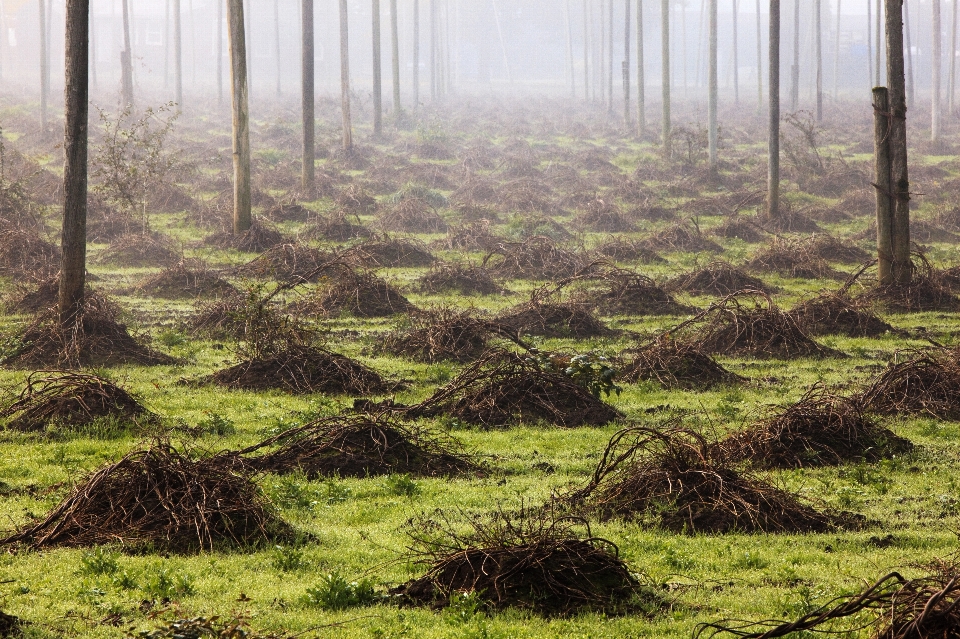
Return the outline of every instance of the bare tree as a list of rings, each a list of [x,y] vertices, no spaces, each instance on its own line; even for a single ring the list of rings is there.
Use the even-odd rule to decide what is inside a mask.
[[[948,112],[951,116],[955,114],[955,96],[956,66],[957,39],[958,31],[958,1],[954,0],[952,8],[951,42],[950,55],[950,61],[948,83]]]
[[[756,22],[757,74],[758,102],[758,114],[763,112],[763,63],[762,40],[762,27],[761,4],[761,0],[756,0]]]
[[[301,179],[302,187],[305,192],[311,191],[315,184],[315,63],[314,40],[314,0],[301,0],[301,77],[302,99],[302,164]]]
[[[739,11],[738,10],[738,0],[732,0],[732,55],[733,77],[734,99],[735,105],[739,105],[739,49],[738,26]]]
[[[878,255],[880,266],[879,277],[881,285],[889,284],[908,285],[912,278],[912,264],[910,258],[910,237],[909,186],[906,119],[907,112],[905,88],[903,26],[902,10],[905,0],[886,0],[886,22],[887,76],[889,103],[889,132],[887,136],[890,161],[889,197],[892,216],[890,227],[890,253]],[[884,265],[885,260],[890,266]]]
[[[390,0],[391,23],[392,67],[393,95],[393,108],[395,117],[399,118],[402,112],[400,78],[399,28],[399,23],[397,7],[397,0]]]
[[[438,0],[429,0],[430,51],[430,84],[431,100],[436,101],[438,97],[438,83],[437,60],[438,54],[437,11],[437,4]]]
[[[381,25],[380,0],[372,0],[372,39],[373,73],[373,96],[374,118],[374,135],[378,136],[382,134],[382,67],[381,44]]]
[[[632,120],[630,100],[630,48],[631,21],[630,16],[631,0],[624,0],[625,10],[624,32],[625,36],[624,59],[622,66],[622,72],[624,95],[624,120],[625,126],[629,129]]]
[[[915,105],[915,88],[913,66],[913,61],[911,39],[911,34],[909,5],[904,1],[903,8],[904,29],[906,42],[907,70],[906,85],[908,103],[912,106]]]
[[[249,229],[251,225],[251,188],[250,159],[249,108],[246,31],[243,0],[227,0],[228,24],[230,43],[233,147],[234,189],[234,233],[239,234]]]
[[[875,51],[875,61],[876,75],[875,86],[880,86],[882,83],[882,59],[883,47],[881,46],[882,34],[882,0],[875,0],[876,8],[875,35],[876,48]]]
[[[638,124],[637,129],[639,137],[644,134],[646,122],[645,105],[645,69],[644,40],[643,0],[637,0],[637,97],[638,95],[637,108]]]
[[[48,118],[49,72],[49,59],[46,24],[46,0],[39,0],[40,44],[40,104],[41,128],[46,133],[48,126]]]
[[[348,12],[348,5],[347,0],[339,0],[340,28],[341,98],[342,118],[342,148],[345,153],[351,152],[353,148],[351,113],[350,90]]]
[[[833,90],[834,100],[839,99],[839,81],[841,33],[842,0],[837,0],[837,12],[835,40],[834,55],[834,88]]]
[[[589,99],[590,95],[589,68],[589,57],[590,29],[588,23],[589,18],[588,13],[588,0],[583,0],[583,61],[584,73],[583,77],[584,83],[584,100]]]
[[[661,59],[662,118],[662,131],[661,140],[665,156],[669,157],[671,153],[671,106],[670,101],[671,97],[670,50],[670,11],[669,0],[661,0],[661,44],[662,48]]]
[[[613,78],[614,72],[614,64],[613,60],[614,54],[614,0],[608,0],[608,17],[609,35],[607,44],[608,48],[608,56],[607,60],[608,66],[608,83],[607,87],[608,93],[608,97],[607,101],[608,107],[608,113],[612,115],[614,111],[614,93],[613,88],[614,82]]]
[[[822,31],[822,0],[815,0],[814,11],[815,9],[815,23],[816,77],[816,117],[818,122],[822,122],[823,118],[823,54]]]
[[[182,39],[181,0],[173,0],[174,41],[174,62],[175,84],[175,100],[179,109],[182,109],[183,101],[183,70]]]
[[[124,48],[121,52],[121,96],[124,106],[132,106],[134,102],[133,75],[132,62],[132,50],[130,37],[129,0],[122,0],[122,21]]]
[[[799,106],[800,52],[800,0],[794,0],[793,35],[793,60],[791,68],[791,110],[796,111]]]
[[[868,84],[874,84],[873,46],[872,33],[873,26],[872,9],[872,5],[871,0],[866,0],[867,16],[867,48],[868,66],[869,70],[868,79]],[[876,46],[880,46],[878,42]]]
[[[89,75],[89,0],[66,0],[65,74],[64,184],[63,224],[61,242],[61,269],[58,302],[58,315],[61,326],[66,330],[74,324],[84,305],[86,244],[87,190]]]
[[[216,3],[217,7],[216,55],[217,59],[216,67],[218,100],[218,105],[222,106],[223,102],[223,30],[224,16],[223,14],[224,2],[221,1]]]
[[[566,32],[567,58],[567,63],[570,85],[571,97],[576,99],[576,90],[575,67],[573,45],[572,20],[570,0],[565,0],[564,13]]]
[[[780,0],[770,0],[769,33],[769,90],[768,169],[768,182],[767,215],[769,219],[775,219],[779,217],[780,164],[779,159],[780,92]]]
[[[708,18],[709,40],[708,105],[708,134],[709,162],[711,174],[716,178],[718,174],[718,66],[718,0],[709,0],[709,14]]]
[[[419,97],[420,81],[419,76],[420,54],[420,21],[419,0],[413,0],[413,65],[412,74],[413,96],[414,109],[416,110],[419,105]]]
[[[940,142],[941,126],[941,117],[942,95],[941,89],[942,67],[942,37],[941,4],[940,0],[931,0],[932,24],[932,54],[931,113],[931,142],[936,143]]]

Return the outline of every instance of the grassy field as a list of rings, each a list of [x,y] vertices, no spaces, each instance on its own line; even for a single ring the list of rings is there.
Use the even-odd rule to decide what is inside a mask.
[[[743,385],[699,391],[667,390],[652,382],[629,384],[608,399],[626,418],[601,428],[560,428],[534,423],[487,431],[443,418],[418,421],[423,427],[445,432],[484,459],[491,471],[485,478],[436,479],[399,476],[309,480],[303,474],[258,476],[257,482],[285,520],[302,534],[302,542],[195,553],[127,552],[119,547],[33,551],[20,547],[0,555],[0,608],[27,621],[27,637],[117,637],[177,618],[242,615],[256,631],[308,637],[564,637],[689,637],[698,624],[723,619],[794,618],[844,593],[858,590],[895,568],[909,577],[925,573],[924,563],[953,556],[957,549],[960,484],[960,423],[908,415],[877,419],[918,446],[908,455],[868,464],[756,473],[817,507],[860,513],[868,522],[862,530],[812,534],[678,534],[619,520],[591,522],[593,534],[613,542],[632,571],[654,586],[669,605],[652,616],[583,614],[568,618],[545,618],[515,609],[491,614],[466,602],[440,611],[400,607],[388,601],[333,611],[317,598],[335,579],[373,583],[378,594],[425,572],[408,554],[407,521],[437,511],[475,513],[539,503],[588,481],[607,442],[626,423],[654,426],[679,422],[718,438],[796,400],[819,382],[844,394],[858,392],[904,349],[958,344],[960,313],[936,311],[897,314],[879,310],[898,331],[875,338],[817,337],[821,344],[847,354],[844,358],[778,360],[720,356],[718,362],[751,381]],[[92,285],[117,300],[130,327],[180,363],[155,367],[119,366],[95,371],[123,386],[163,419],[146,427],[100,422],[82,430],[52,426],[43,432],[0,431],[0,527],[10,531],[48,513],[83,477],[162,435],[195,455],[248,446],[284,429],[351,409],[353,397],[240,391],[189,382],[237,362],[234,342],[191,335],[185,327],[195,303],[146,297],[130,290],[139,279],[162,269],[99,264],[106,242],[89,246]],[[585,182],[579,190],[610,198],[631,211],[609,178],[656,167],[640,181],[648,202],[694,219],[706,236],[725,219],[701,200],[761,188],[764,164],[751,123],[732,133],[725,149],[725,186],[707,187],[693,178],[702,165],[660,160],[653,142],[631,140],[596,123],[575,135],[567,112],[555,107],[566,119],[552,136],[535,113],[524,112],[534,124],[519,132],[498,133],[490,120],[434,141],[451,150],[447,160],[421,158],[426,130],[394,132],[378,143],[364,137],[365,168],[356,168],[334,155],[318,166],[368,190],[384,158],[409,157],[376,197],[386,207],[393,186],[417,182],[415,167],[436,166],[453,176],[451,187],[432,189],[453,201],[466,149],[488,148],[495,162],[476,173],[502,180],[512,158],[521,157],[542,176],[557,162],[566,165]],[[383,335],[401,325],[403,317],[370,319],[306,317],[326,347],[367,364],[389,380],[406,384],[394,397],[404,405],[421,401],[457,374],[462,363],[421,363],[376,352]],[[210,176],[226,176],[225,130],[199,119],[184,123],[167,143],[198,169],[180,184],[199,204],[216,198]],[[181,242],[184,257],[201,259],[240,286],[245,282],[230,270],[257,255],[198,244],[212,229],[200,226],[190,209],[150,213],[150,227]],[[525,301],[541,281],[510,280],[505,295],[424,295],[412,287],[425,268],[387,268],[377,271],[419,307],[448,305],[493,314]],[[544,351],[599,352],[610,357],[686,319],[681,317],[606,316],[600,318],[619,333],[597,339],[528,338]],[[295,131],[259,121],[255,131],[258,186],[279,200],[295,188],[271,185],[266,176],[296,174]],[[938,188],[960,172],[956,154],[915,155],[917,165],[938,167],[937,178],[920,177],[918,218],[931,221],[954,202]],[[621,262],[661,283],[715,258],[707,253],[661,250],[662,263]],[[780,290],[773,299],[783,309],[841,282],[753,272]],[[19,110],[7,109],[6,143],[34,158],[47,148],[47,169],[58,169],[52,143],[21,138],[30,122]],[[851,131],[825,130],[827,154],[843,150],[848,165],[870,175],[869,156],[855,153],[868,123]],[[564,244],[575,251],[595,248],[611,234],[577,227],[575,206],[564,206],[568,213],[549,216],[576,234]],[[829,198],[800,190],[789,168],[786,197],[795,210],[843,208],[845,192]],[[447,234],[411,234],[442,260],[483,260],[485,252],[436,248]],[[849,219],[819,222],[825,234],[852,238],[869,226],[869,216],[857,213]],[[960,264],[956,243],[924,240],[928,257],[938,268]],[[523,211],[502,209],[492,231],[511,239],[521,239]],[[711,237],[723,246],[722,259],[741,265],[759,249],[741,240]],[[609,158],[613,168],[590,172],[571,160],[574,153],[591,151]],[[636,219],[636,230],[617,235],[642,240],[674,223]],[[30,370],[3,368],[0,385],[18,394]],[[298,200],[314,213],[328,216],[338,207],[332,195]],[[0,318],[3,335],[16,335],[31,317],[8,313]],[[0,287],[11,301],[32,284],[11,274]],[[306,233],[314,222],[277,222],[288,237]],[[40,203],[51,238],[55,237],[57,206]],[[703,309],[716,298],[681,294],[677,300]],[[378,218],[371,210],[352,220],[374,229]],[[438,212],[452,224],[460,214],[452,203]],[[871,195],[863,179],[848,192]],[[565,190],[556,185],[548,197],[559,201]],[[849,275],[857,267],[835,263],[833,267]],[[306,286],[284,297],[292,301],[312,287]],[[858,245],[872,252],[873,241],[859,240]],[[331,248],[333,243],[310,239],[312,245]],[[854,288],[870,287],[869,276]]]

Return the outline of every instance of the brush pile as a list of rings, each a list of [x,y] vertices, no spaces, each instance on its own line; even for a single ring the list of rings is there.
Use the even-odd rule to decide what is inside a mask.
[[[101,253],[97,255],[96,260],[98,264],[137,268],[163,266],[171,265],[183,260],[182,251],[178,250],[171,239],[164,235],[157,233],[145,233],[143,234],[129,234],[121,236],[113,242]]]
[[[260,255],[237,269],[237,275],[265,279],[275,279],[281,281],[303,280],[313,282],[318,281],[323,274],[323,266],[331,265],[338,260],[332,255],[306,245],[295,243],[288,243],[270,248]]]
[[[739,239],[747,243],[759,243],[763,241],[766,235],[762,228],[758,226],[754,220],[745,218],[738,215],[728,217],[722,224],[712,230],[711,234],[716,237],[732,239]]]
[[[136,285],[136,291],[141,294],[153,297],[168,299],[176,299],[195,298],[205,296],[224,297],[236,294],[237,290],[234,286],[211,271],[202,263],[193,268],[184,260],[175,265],[167,268],[159,273],[146,277]]]
[[[495,513],[484,517],[470,517],[467,530],[450,520],[442,511],[435,513],[433,519],[412,520],[408,526],[413,558],[427,567],[427,573],[390,591],[404,604],[442,608],[450,606],[458,595],[475,594],[485,607],[492,611],[515,608],[549,616],[566,616],[593,610],[605,614],[651,612],[660,604],[649,588],[643,588],[618,555],[618,548],[611,542],[595,537],[584,520],[559,516],[544,510],[534,511],[528,508],[516,514]]]
[[[695,312],[694,308],[681,304],[649,278],[634,271],[612,267],[604,270],[595,275],[599,286],[585,292],[577,298],[578,302],[588,305],[605,316],[621,315],[644,316],[675,315],[685,315]]]
[[[490,263],[490,269],[495,275],[510,279],[523,279],[546,280],[573,276],[585,266],[585,260],[580,256],[560,247],[550,238],[543,236],[535,236],[518,243],[502,243],[484,258],[483,265]]]
[[[421,477],[447,477],[484,474],[482,468],[455,441],[427,433],[381,417],[360,415],[323,419],[279,434],[241,452],[243,465],[258,472],[285,473],[300,471],[312,479],[323,477],[367,477],[397,474]],[[254,457],[248,456],[265,449],[272,449]]]
[[[797,497],[777,488],[750,474],[737,471],[717,446],[698,433],[679,427],[661,429],[635,427],[620,431],[611,439],[588,486],[565,497],[566,501],[607,518],[625,518],[687,534],[745,532],[824,532],[833,529],[831,518],[798,501]]]
[[[348,313],[357,317],[386,317],[398,314],[415,312],[416,308],[409,300],[384,280],[372,272],[364,270],[356,270],[341,266],[333,271],[327,280],[308,298],[297,306],[301,311],[314,313],[328,317]]]
[[[208,237],[203,241],[206,245],[224,249],[233,249],[241,252],[252,253],[260,253],[282,245],[288,244],[290,240],[286,238],[273,226],[256,217],[252,222],[250,228],[238,234],[231,232],[217,233]]]
[[[447,307],[433,310],[425,310],[412,313],[408,316],[405,325],[388,334],[379,341],[378,350],[395,355],[409,357],[420,362],[454,361],[463,363],[475,360],[488,350],[488,341],[492,328],[490,323],[479,319],[468,311],[459,312]]]
[[[785,277],[807,279],[846,279],[846,275],[835,270],[823,259],[812,254],[809,250],[809,245],[805,243],[786,239],[777,238],[759,250],[751,260],[747,263],[747,267],[755,271],[777,273]]]
[[[448,250],[491,251],[505,238],[493,233],[490,229],[490,222],[486,219],[452,227],[448,231],[446,237],[435,242],[435,246]]]
[[[339,191],[335,199],[336,210],[343,214],[350,214],[356,216],[367,214],[371,214],[376,211],[377,203],[375,199],[361,187],[355,184],[350,184]]]
[[[244,361],[234,366],[214,373],[209,379],[212,383],[230,388],[257,391],[275,389],[297,394],[316,393],[357,395],[385,392],[388,386],[381,376],[371,369],[347,357],[319,348],[301,345],[291,345],[281,350]]]
[[[645,243],[646,247],[655,251],[711,252],[719,253],[724,250],[720,245],[705,237],[696,225],[685,223],[679,223],[648,238]]]
[[[0,228],[0,245],[4,246],[0,254],[0,276],[19,278],[29,278],[37,280],[49,279],[59,272],[60,260],[60,249],[42,237],[36,230],[19,226],[3,224]]]
[[[960,310],[960,299],[952,293],[948,282],[943,279],[942,272],[933,267],[922,254],[915,255],[920,262],[920,268],[915,268],[909,284],[901,284],[877,285],[863,293],[859,298],[866,302],[877,304],[892,312],[900,312],[904,313],[930,311],[945,311],[950,312]]]
[[[59,299],[59,275],[43,280],[31,287],[26,286],[22,284],[17,287],[17,296],[5,305],[5,309],[11,313],[34,314],[56,307]],[[91,287],[85,286],[85,293],[87,297],[98,295]]]
[[[441,262],[434,265],[416,281],[416,288],[419,292],[429,294],[438,294],[452,292],[457,292],[463,295],[486,295],[503,294],[508,292],[494,280],[490,273],[485,267],[471,263],[457,262]]]
[[[617,410],[595,397],[565,374],[546,369],[533,359],[507,352],[496,350],[488,353],[422,403],[409,409],[409,415],[416,417],[448,416],[467,423],[489,428],[533,422],[545,422],[563,427],[594,426],[603,425],[622,417]]]
[[[894,361],[871,384],[862,394],[861,399],[865,410],[883,415],[921,415],[948,420],[960,420],[960,362],[955,351],[934,352],[928,351],[908,351],[897,355],[897,360],[906,355],[905,361]]]
[[[810,390],[799,400],[784,410],[771,415],[741,432],[732,435],[719,443],[725,454],[734,461],[747,460],[756,466],[764,468],[795,468],[831,465],[861,461],[872,462],[909,452],[913,447],[912,443],[866,417],[858,401],[833,394],[818,385]]]
[[[829,234],[817,233],[799,241],[809,255],[819,259],[847,264],[862,264],[871,260],[873,256],[850,240],[842,240]]]
[[[360,224],[355,224],[349,221],[342,211],[340,211],[326,217],[320,217],[311,233],[316,236],[330,241],[339,242],[347,241],[359,238],[366,238],[371,236],[372,232],[366,227]]]
[[[853,300],[842,291],[838,293],[824,293],[814,298],[802,302],[789,311],[799,327],[809,335],[845,335],[851,337],[878,337],[885,334],[895,332],[896,329],[873,313],[869,305],[860,300]]]
[[[193,460],[165,443],[157,443],[148,449],[131,452],[119,461],[91,474],[42,520],[0,541],[2,545],[23,544],[38,550],[61,546],[76,547],[120,544],[140,548],[155,548],[171,552],[212,551],[223,545],[240,546],[289,537],[290,528],[276,516],[256,485],[247,475],[238,472],[228,458],[217,456]]]
[[[727,295],[747,290],[759,291],[770,294],[776,291],[775,287],[768,286],[761,280],[747,274],[724,261],[717,260],[712,262],[705,267],[688,274],[679,276],[667,282],[664,288],[669,291],[684,292],[694,294]]]
[[[707,389],[719,386],[740,384],[748,380],[728,370],[706,353],[695,343],[682,343],[666,338],[660,338],[644,346],[624,353],[634,356],[618,375],[620,379],[627,382],[652,381],[656,382],[666,389]]]
[[[415,240],[403,240],[385,236],[374,240],[366,241],[353,247],[342,254],[344,261],[353,265],[367,267],[426,267],[432,265],[436,260],[425,245]]]
[[[615,203],[599,198],[595,198],[588,203],[584,212],[577,216],[573,221],[576,226],[590,231],[612,233],[636,231],[636,227],[633,222],[629,220]]]
[[[427,202],[417,197],[403,197],[400,201],[383,211],[378,217],[377,224],[384,231],[415,233],[445,233],[449,226]]]
[[[56,371],[36,371],[28,376],[25,387],[14,401],[0,407],[0,419],[7,419],[6,428],[24,432],[39,431],[52,424],[59,426],[78,427],[87,425],[100,418],[134,421],[152,417],[149,412],[125,390],[107,380],[92,374]]]
[[[585,338],[608,335],[612,332],[604,326],[602,322],[593,315],[588,305],[571,302],[549,302],[535,296],[529,302],[513,307],[495,318],[494,322],[517,336],[530,335],[549,337],[562,337]]]
[[[595,248],[593,252],[599,257],[622,262],[638,262],[644,264],[664,263],[666,260],[652,250],[644,246],[642,242],[629,239],[620,235],[607,240]]]

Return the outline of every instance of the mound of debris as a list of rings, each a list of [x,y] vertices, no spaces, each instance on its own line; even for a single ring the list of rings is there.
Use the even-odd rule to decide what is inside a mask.
[[[861,405],[857,400],[836,395],[817,385],[795,403],[784,410],[774,413],[743,431],[731,435],[719,443],[725,454],[734,461],[747,460],[757,467],[768,468],[795,468],[831,465],[860,461],[872,462],[909,452],[913,449],[912,443],[874,422],[864,415]]]
[[[870,385],[863,393],[860,400],[867,411],[886,415],[921,415],[948,420],[960,420],[960,363],[957,352],[945,350],[941,352],[929,351],[908,351],[898,354],[897,358]]]
[[[621,315],[646,316],[673,315],[685,315],[693,313],[697,310],[678,302],[651,279],[633,271],[613,267],[602,270],[595,274],[596,284],[576,298],[577,302],[588,305],[605,316]]]
[[[0,254],[0,276],[7,276],[15,278],[29,278],[37,280],[49,279],[59,272],[60,262],[60,249],[42,237],[35,229],[3,223],[0,227],[0,245],[4,246]]]
[[[442,233],[447,231],[448,225],[439,215],[433,207],[425,201],[417,197],[405,197],[395,204],[389,207],[378,216],[377,224],[383,231],[389,231],[415,233]]]
[[[607,240],[595,248],[594,252],[598,257],[623,262],[638,262],[644,264],[664,263],[666,260],[654,251],[646,247],[642,242],[629,239],[621,236],[617,236]]]
[[[317,216],[317,214],[296,201],[288,201],[284,202],[279,202],[269,209],[266,214],[266,217],[275,222],[306,222]],[[266,249],[260,249],[261,251]]]
[[[619,432],[612,438],[587,486],[565,497],[566,501],[605,518],[625,518],[687,534],[776,532],[781,533],[827,532],[835,528],[834,518],[800,502],[796,496],[773,486],[750,474],[738,471],[717,446],[698,433],[680,427],[662,428],[633,427]]]
[[[220,277],[201,263],[194,265],[181,261],[175,265],[167,268],[156,274],[148,276],[139,282],[135,288],[138,293],[152,297],[168,299],[182,299],[202,297],[224,297],[236,294],[237,290],[233,285]]]
[[[371,237],[373,234],[369,229],[361,224],[355,224],[349,221],[342,211],[325,217],[320,217],[317,221],[316,225],[310,233],[323,239],[336,242],[340,242]]]
[[[371,214],[376,211],[377,203],[375,199],[361,187],[355,184],[350,184],[339,191],[335,199],[336,210],[341,213],[357,216],[365,214]]]
[[[252,253],[260,253],[279,246],[289,244],[290,240],[282,235],[273,225],[267,223],[259,218],[255,218],[252,222],[250,228],[238,234],[231,232],[224,232],[211,235],[203,240],[206,245],[224,249],[233,249],[241,252]]]
[[[210,382],[230,388],[256,391],[274,389],[297,394],[316,393],[358,395],[386,392],[387,385],[383,378],[373,370],[345,356],[320,348],[298,345],[291,345],[278,352],[247,360],[229,368],[216,372],[209,378]]]
[[[821,279],[826,278],[844,281],[849,276],[834,269],[824,260],[811,254],[808,244],[787,239],[777,238],[767,245],[761,248],[746,265],[750,269],[760,272],[774,272],[786,277],[806,279]]]
[[[386,236],[381,238],[366,241],[351,248],[343,253],[342,257],[345,262],[353,265],[371,268],[384,267],[424,267],[431,266],[436,260],[427,247],[419,241],[393,238]]]
[[[495,349],[462,372],[452,381],[422,403],[409,409],[408,414],[417,417],[449,416],[470,424],[490,428],[534,422],[545,422],[563,427],[594,426],[604,425],[621,417],[620,413],[591,394],[570,377],[558,371],[544,367],[535,359]]]
[[[799,211],[795,211],[788,206],[781,205],[779,215],[774,218],[766,217],[763,221],[763,225],[766,230],[773,232],[812,233],[817,233],[822,232],[821,227],[814,221]]]
[[[11,299],[5,306],[5,310],[11,313],[30,314],[36,314],[54,307],[58,304],[60,279],[59,275],[40,281],[37,285],[28,287],[22,284],[18,286],[15,295],[11,295]],[[85,289],[86,297],[100,295],[88,285]],[[88,274],[87,282],[91,278]]]
[[[696,225],[688,223],[679,223],[648,238],[645,242],[646,248],[656,251],[710,252],[719,253],[724,250],[720,245],[706,238]]]
[[[0,540],[1,545],[23,544],[39,550],[61,546],[76,547],[120,544],[137,548],[150,548],[173,552],[213,551],[220,546],[247,546],[260,542],[289,538],[292,530],[273,511],[249,476],[239,472],[228,457],[217,456],[193,460],[165,443],[157,443],[148,449],[133,451],[120,460],[90,475],[41,521]]]
[[[300,280],[315,282],[321,278],[325,266],[331,266],[340,260],[334,255],[302,244],[295,243],[276,246],[266,251],[256,258],[238,268],[237,274],[246,277],[252,277],[285,281]]]
[[[497,276],[509,279],[521,279],[550,280],[573,276],[586,266],[586,260],[581,256],[560,247],[550,238],[542,236],[535,236],[518,243],[502,243],[484,258],[483,265],[489,264],[490,270]]]
[[[488,342],[492,328],[489,323],[476,317],[469,311],[459,312],[446,307],[430,310],[422,310],[409,315],[404,325],[396,329],[379,340],[377,350],[395,355],[409,357],[417,361],[426,362],[448,361],[467,362],[475,360],[488,350]]]
[[[298,310],[328,316],[335,316],[346,313],[359,317],[385,317],[398,314],[415,312],[416,308],[410,301],[384,280],[372,272],[341,267],[336,269],[331,269],[327,279],[306,299],[297,306]]]
[[[152,418],[151,414],[127,391],[107,380],[92,374],[58,371],[35,371],[28,376],[25,387],[14,401],[0,407],[0,419],[7,419],[6,428],[23,432],[40,431],[50,425],[73,427],[81,427],[89,424],[102,417],[134,422]]]
[[[96,256],[96,262],[100,264],[134,268],[164,266],[175,264],[183,259],[182,252],[178,250],[170,238],[158,233],[147,233],[143,234],[130,234],[121,236],[113,242],[101,253]]]
[[[869,305],[860,300],[851,299],[844,290],[838,293],[823,293],[811,299],[801,302],[788,312],[807,335],[837,334],[852,337],[878,337],[885,334],[896,332],[896,329],[873,313]]]
[[[456,292],[466,295],[487,295],[504,294],[509,291],[496,283],[487,268],[475,264],[459,262],[440,262],[431,267],[426,273],[416,280],[416,288],[420,293],[433,294]]]
[[[724,222],[710,232],[716,237],[732,239],[739,239],[748,243],[759,243],[765,240],[766,234],[762,228],[754,220],[736,215],[727,217]]]
[[[611,334],[610,329],[606,328],[601,321],[594,316],[588,305],[574,302],[550,302],[536,297],[530,301],[508,309],[494,319],[495,323],[517,336],[532,335],[547,337],[569,337],[580,338],[597,337]]]
[[[951,312],[960,310],[960,300],[951,290],[941,271],[934,268],[922,254],[918,256],[921,264],[919,268],[915,268],[909,284],[892,283],[887,285],[878,284],[867,290],[859,297],[862,301],[880,306],[891,312],[908,313],[912,312],[935,311]]]
[[[582,213],[574,219],[574,226],[596,232],[615,233],[636,231],[636,225],[628,219],[616,204],[612,201],[596,198],[589,202]]]
[[[446,237],[433,243],[436,247],[447,250],[490,251],[495,249],[498,244],[506,240],[502,237],[493,233],[490,228],[490,221],[483,220],[455,226],[449,228]]]
[[[696,343],[683,343],[667,338],[661,338],[639,348],[626,351],[622,355],[632,355],[632,360],[619,372],[618,379],[628,382],[651,381],[657,382],[666,389],[707,389],[719,386],[740,384],[749,380],[728,370],[700,348]]]
[[[380,416],[357,415],[322,419],[284,432],[240,452],[243,465],[258,472],[285,473],[300,471],[312,479],[323,477],[369,477],[396,474],[420,477],[447,477],[484,474],[482,467],[453,440],[415,429]],[[250,455],[266,449],[270,451],[254,456]]]
[[[769,294],[776,292],[776,288],[766,284],[761,280],[745,273],[724,261],[717,260],[712,262],[705,267],[688,274],[679,276],[666,282],[664,288],[669,291],[685,292],[693,294],[728,295],[742,291],[749,290],[759,291]]]
[[[804,251],[811,256],[819,259],[847,264],[862,264],[871,260],[873,256],[850,240],[842,240],[829,234],[817,233],[811,236],[799,240]]]
[[[459,593],[476,593],[483,607],[491,611],[513,608],[551,616],[565,616],[591,611],[607,614],[651,613],[662,605],[650,587],[643,587],[620,558],[615,544],[594,536],[585,522],[568,517],[526,509],[516,514],[497,513],[469,519],[467,532],[463,532],[440,511],[432,519],[411,521],[409,528],[414,559],[428,568],[426,574],[389,591],[403,604],[439,608],[449,608]]]

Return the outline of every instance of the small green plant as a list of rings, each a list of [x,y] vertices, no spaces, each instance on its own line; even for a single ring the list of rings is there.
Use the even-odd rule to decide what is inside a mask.
[[[318,585],[306,590],[306,601],[309,605],[330,611],[342,610],[348,608],[372,604],[376,601],[377,595],[372,582],[366,579],[359,581],[349,582],[337,572],[324,576]]]
[[[187,336],[183,331],[168,329],[160,332],[156,338],[159,343],[168,348],[171,348],[183,346],[189,343],[189,340]]]
[[[120,567],[119,560],[119,553],[108,548],[98,546],[98,547],[85,551],[81,555],[81,566],[80,570],[81,574],[94,576],[105,575],[112,575],[119,571]]]
[[[761,570],[765,568],[769,565],[769,562],[765,560],[758,554],[754,552],[745,552],[731,563],[732,567],[739,569]]]
[[[121,590],[133,590],[139,587],[136,577],[125,570],[120,573],[113,576],[111,580],[112,584],[117,588]]]
[[[161,601],[168,601],[194,594],[195,590],[193,578],[187,574],[179,572],[175,573],[166,567],[158,567],[152,572],[147,574],[143,589],[147,595]]]
[[[323,496],[324,500],[327,505],[334,505],[346,502],[352,497],[352,491],[341,481],[337,478],[332,478],[327,480],[323,484]]]
[[[233,434],[237,431],[234,422],[228,418],[221,415],[219,413],[207,412],[205,418],[198,422],[196,429],[203,433],[218,436],[224,436]]]
[[[392,495],[408,497],[412,497],[420,493],[420,486],[411,478],[409,474],[391,474],[385,480],[387,492]]]
[[[273,550],[271,559],[271,563],[274,568],[280,572],[294,572],[306,568],[308,564],[303,551],[297,547],[276,545]]]
[[[569,356],[544,353],[538,351],[534,354],[534,360],[542,369],[563,374],[570,378],[591,393],[594,397],[609,396],[613,394],[619,395],[623,388],[616,384],[615,379],[618,373],[617,369],[613,368],[607,358],[592,351],[586,353]]]
[[[477,591],[463,592],[455,592],[450,593],[449,603],[447,611],[451,618],[457,621],[465,622],[470,621],[478,616],[483,614],[483,602],[480,595]]]
[[[272,485],[272,495],[274,500],[280,507],[297,510],[312,510],[323,497],[318,489],[310,483],[306,475],[300,470],[289,474],[278,477]]]

